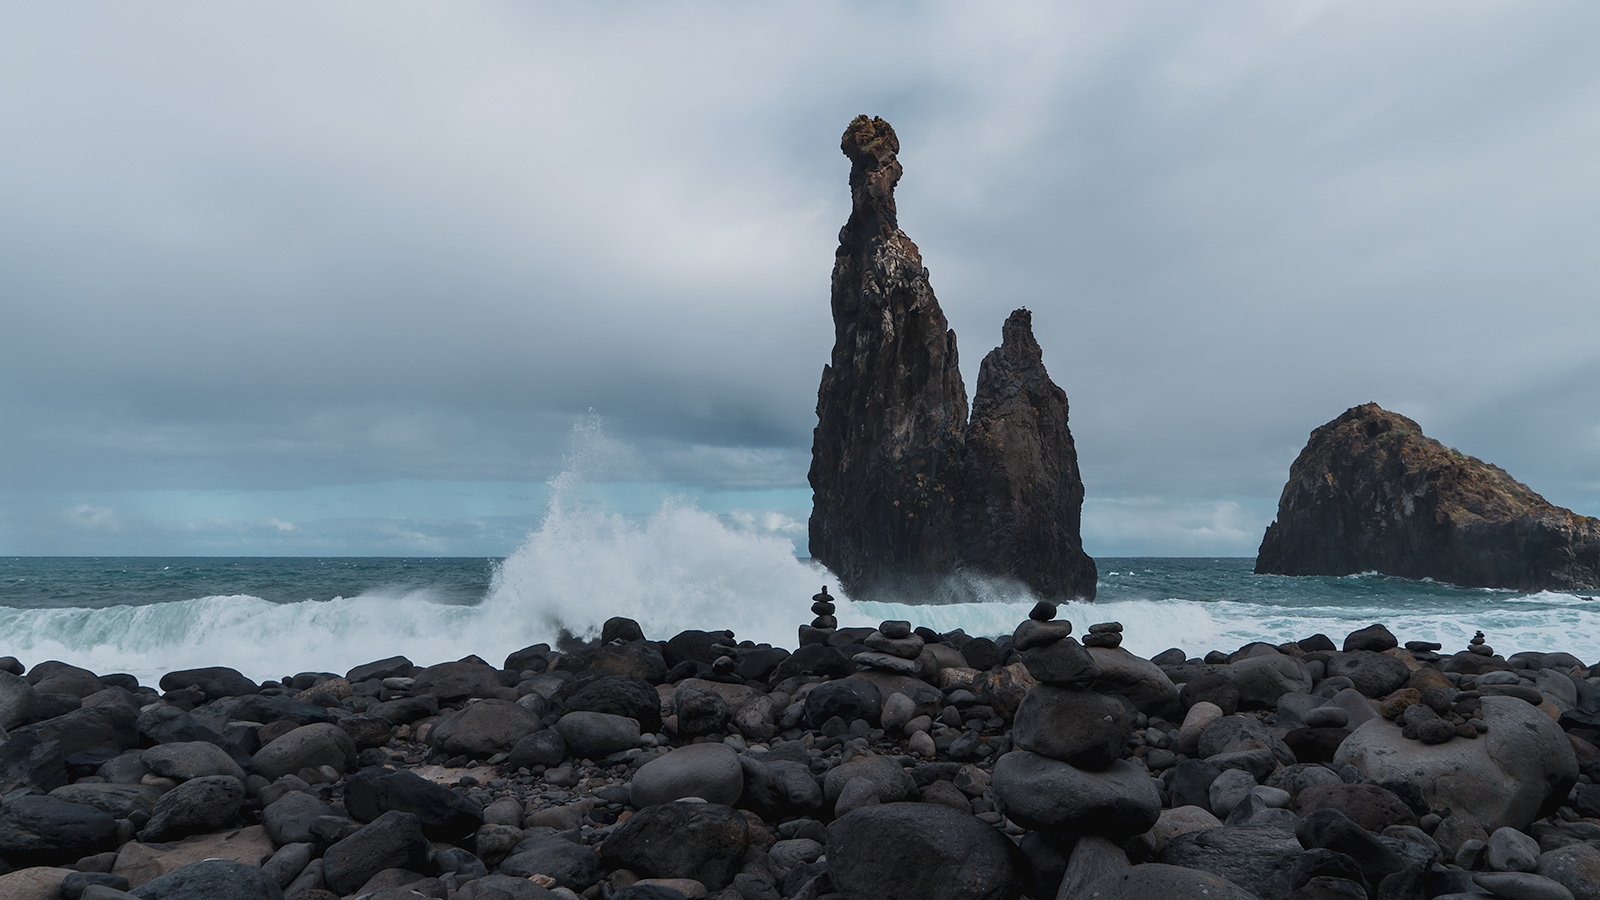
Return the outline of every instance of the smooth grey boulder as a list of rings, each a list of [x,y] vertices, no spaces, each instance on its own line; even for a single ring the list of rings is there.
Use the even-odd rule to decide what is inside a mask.
[[[744,774],[737,752],[722,743],[702,743],[684,746],[652,759],[634,773],[630,785],[630,802],[636,808],[697,796],[709,802],[730,806],[737,803],[744,790]]]
[[[8,672],[0,671],[0,729],[11,730],[29,718],[37,701],[35,688],[22,677]]]
[[[1131,721],[1121,701],[1089,690],[1041,683],[1029,690],[1015,713],[1012,736],[1016,747],[1041,754],[1088,770],[1102,770],[1116,760],[1123,750],[1131,730]]]
[[[1122,648],[1088,647],[1087,652],[1101,672],[1089,682],[1088,687],[1103,694],[1124,697],[1139,711],[1148,715],[1159,715],[1172,720],[1180,718],[1177,687],[1159,666]]]
[[[384,868],[401,868],[422,871],[427,862],[428,841],[416,816],[408,812],[392,811],[384,814],[352,834],[329,847],[323,857],[325,879],[329,888],[337,894],[350,894]]]
[[[1488,731],[1476,740],[1456,740],[1430,746],[1405,738],[1394,724],[1381,719],[1370,720],[1354,731],[1340,746],[1334,760],[1335,767],[1353,765],[1369,780],[1379,783],[1400,782],[1415,786],[1432,808],[1469,812],[1490,831],[1503,827],[1524,829],[1550,804],[1564,800],[1578,773],[1576,756],[1562,728],[1538,708],[1514,697],[1482,696],[1480,717],[1488,724]]]
[[[1145,863],[1092,883],[1092,893],[1085,895],[1101,900],[1262,900],[1254,894],[1226,879],[1211,873],[1190,868],[1157,863]]]
[[[936,803],[892,803],[856,809],[828,825],[828,873],[836,888],[850,898],[881,898],[885,900],[997,900],[1015,893],[1011,845],[998,831],[970,815]]]
[[[1537,866],[1540,854],[1539,843],[1533,837],[1509,827],[1501,827],[1491,834],[1487,843],[1487,861],[1491,869],[1498,871],[1534,872]]]
[[[914,779],[894,758],[873,755],[858,757],[831,769],[824,775],[823,784],[824,799],[829,803],[837,802],[849,784],[859,779],[869,786],[874,796],[882,803],[893,803],[917,798],[917,790]]]
[[[333,723],[313,723],[298,727],[270,742],[254,754],[253,760],[258,773],[269,779],[297,773],[303,768],[317,768],[326,764],[342,774],[354,768],[357,753],[354,740],[343,730]]]
[[[140,754],[140,762],[152,773],[182,781],[206,776],[227,775],[242,781],[247,775],[225,750],[213,743],[196,741],[185,741],[160,744]]]
[[[1102,772],[1091,772],[1027,751],[1014,751],[1004,755],[996,762],[991,783],[1002,809],[1011,819],[1028,828],[1053,829],[1120,839],[1146,832],[1157,822],[1161,808],[1159,789],[1146,771],[1125,760],[1118,760]]]
[[[1533,873],[1513,872],[1479,872],[1473,874],[1473,880],[1480,886],[1493,892],[1495,896],[1515,900],[1576,900],[1571,891],[1556,881]]]
[[[110,815],[94,807],[44,795],[26,795],[5,800],[0,806],[0,853],[14,860],[26,860],[34,865],[74,861],[80,857],[113,846],[117,831],[116,822]]]
[[[535,875],[546,875],[554,879],[558,886],[582,893],[605,877],[606,869],[599,856],[587,846],[559,837],[546,837],[522,841],[499,865],[498,871],[504,874],[524,878]]]
[[[544,730],[532,733],[519,740],[512,748],[506,761],[506,765],[511,768],[532,768],[540,765],[548,767],[560,765],[567,758],[567,749],[565,741],[556,730]]]
[[[1156,859],[1162,863],[1209,872],[1261,897],[1283,897],[1289,892],[1291,875],[1303,849],[1293,832],[1270,826],[1224,826],[1189,832],[1172,837]]]
[[[141,841],[162,841],[219,829],[233,822],[247,794],[241,779],[225,775],[199,777],[185,782],[162,795],[155,805],[149,821],[139,834]]]
[[[563,739],[570,755],[581,758],[599,759],[637,746],[640,736],[639,722],[631,718],[606,713],[580,711],[564,714],[553,728]]]
[[[454,900],[553,900],[562,896],[554,893],[525,878],[519,878],[502,874],[494,873],[465,883],[454,896]],[[612,896],[621,900],[624,892],[620,891]]]
[[[483,760],[498,752],[508,751],[522,738],[543,728],[539,716],[514,702],[497,699],[483,699],[469,704],[457,712],[446,714],[428,733],[426,742],[453,755],[459,754]]]
[[[291,791],[264,808],[261,815],[263,827],[274,843],[280,846],[293,843],[313,842],[318,838],[312,831],[312,825],[318,818],[326,816],[338,816],[343,815],[314,795],[298,791]]]
[[[261,900],[283,900],[284,894],[275,879],[261,869],[241,863],[222,859],[208,859],[186,865],[145,883],[129,892],[140,900]]]
[[[90,783],[68,784],[50,791],[50,796],[71,802],[91,806],[119,819],[128,818],[136,812],[149,816],[163,793],[155,786],[138,784]]]
[[[1569,890],[1577,900],[1600,900],[1600,849],[1588,843],[1580,842],[1542,853],[1539,857],[1535,873],[1558,882]]]

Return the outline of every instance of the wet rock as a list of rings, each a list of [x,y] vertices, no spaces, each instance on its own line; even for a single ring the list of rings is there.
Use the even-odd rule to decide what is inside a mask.
[[[1495,896],[1518,900],[1573,900],[1573,894],[1558,882],[1533,873],[1513,872],[1480,872],[1473,875],[1473,880],[1480,886],[1493,892]]]
[[[99,809],[115,818],[125,819],[137,812],[148,816],[161,796],[161,790],[153,786],[134,784],[90,783],[68,784],[52,790],[49,795],[68,802],[84,804]]]
[[[972,816],[938,804],[918,803],[892,803],[859,809],[835,820],[828,828],[828,870],[835,886],[848,896],[926,900],[975,900],[1013,896],[1015,877],[1009,844],[999,833]]]
[[[140,712],[136,721],[136,727],[139,733],[151,742],[158,744],[189,742],[219,743],[221,737],[218,733],[202,725],[190,714],[174,706],[161,704],[150,706]]]
[[[67,783],[68,779],[64,756],[59,741],[42,742],[32,734],[17,734],[0,743],[0,794],[8,793],[19,788],[28,787],[43,791],[50,791]]]

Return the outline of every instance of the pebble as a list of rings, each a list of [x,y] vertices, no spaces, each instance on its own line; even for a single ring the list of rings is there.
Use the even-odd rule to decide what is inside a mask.
[[[744,848],[722,868],[645,872],[608,863],[593,870],[604,882],[547,886],[555,897],[661,895],[670,886],[697,896],[837,898],[803,882],[829,870],[826,822],[893,807],[941,810],[1035,851],[1041,829],[1081,829],[1126,840],[1134,858],[1156,863],[1179,834],[1189,861],[1201,860],[1194,834],[1215,830],[1254,854],[1288,834],[1334,834],[1320,817],[1341,816],[1363,847],[1425,861],[1437,852],[1463,869],[1438,868],[1439,888],[1463,895],[1487,889],[1509,900],[1572,897],[1559,881],[1572,873],[1541,865],[1541,847],[1588,847],[1600,831],[1584,819],[1592,771],[1551,820],[1503,822],[1480,810],[1487,834],[1458,799],[1447,805],[1384,780],[1404,797],[1383,810],[1315,806],[1308,789],[1331,783],[1381,793],[1368,773],[1341,756],[1348,733],[1408,734],[1460,759],[1501,752],[1503,766],[1554,758],[1600,733],[1581,712],[1560,727],[1539,710],[1530,721],[1563,741],[1545,746],[1493,723],[1510,705],[1574,711],[1600,693],[1580,662],[1554,654],[1513,657],[1514,670],[1465,674],[1445,669],[1478,667],[1420,640],[1396,647],[1386,628],[1364,628],[1349,655],[1323,640],[1207,652],[1205,670],[1181,649],[1159,655],[1157,666],[1127,654],[1084,649],[1119,647],[1125,628],[1115,621],[1092,624],[1079,644],[1053,604],[1039,601],[1009,637],[974,639],[885,619],[876,630],[836,631],[834,600],[824,593],[811,598],[816,627],[799,627],[808,655],[802,671],[782,652],[720,632],[689,632],[671,642],[676,683],[649,681],[671,715],[642,734],[636,720],[606,712],[561,719],[564,698],[600,675],[580,648],[519,650],[513,675],[471,658],[422,671],[400,658],[373,663],[362,677],[309,673],[259,685],[214,669],[200,680],[248,693],[210,700],[204,688],[178,685],[170,692],[127,688],[131,704],[107,691],[33,725],[9,727],[8,755],[37,733],[99,755],[52,775],[48,753],[2,771],[40,799],[13,793],[0,807],[0,851],[10,860],[69,834],[71,815],[48,827],[18,817],[33,807],[65,810],[45,795],[75,778],[73,798],[132,790],[145,806],[112,825],[111,847],[125,846],[143,826],[210,829],[192,838],[211,848],[242,827],[260,832],[269,852],[247,863],[295,893],[328,883],[330,848],[363,832],[340,800],[356,768],[379,765],[414,771],[483,810],[472,853],[435,844],[419,859],[391,864],[434,871],[436,890],[469,897],[478,878],[486,891],[504,884],[487,874],[531,840],[553,840],[585,863],[644,811],[687,803],[741,834]],[[1083,767],[1013,747],[1045,697],[1090,719],[1105,701],[1107,750],[1075,757]],[[473,703],[507,703],[521,697],[536,729],[507,748],[441,751],[437,725]],[[728,708],[698,736],[678,733],[673,686],[687,673]],[[199,727],[234,741],[290,742],[263,756],[278,779],[247,776]],[[123,878],[117,853],[98,844],[39,859],[80,868],[74,889],[92,873]],[[1256,680],[1227,708],[1179,692],[1186,682],[1247,672]],[[1298,727],[1325,730],[1336,765],[1296,760],[1283,736]],[[66,731],[66,724],[121,709],[159,711],[130,720],[133,732]],[[611,646],[664,652],[626,620],[616,620]],[[248,798],[234,808],[231,791],[210,799],[206,778],[239,781]],[[339,861],[330,874],[352,894],[371,878]],[[998,897],[1018,877],[1003,846],[993,873]],[[673,853],[719,852],[683,830],[670,839]],[[423,694],[439,671],[469,697]],[[1151,875],[1112,845],[1101,862]],[[168,811],[206,794],[179,817],[148,818],[160,796]],[[1321,877],[1306,885],[1329,897],[1338,878]],[[96,676],[59,669],[91,690]],[[1517,786],[1491,784],[1478,793],[1489,798]],[[1024,704],[1036,680],[1053,686]],[[1236,875],[1257,886],[1265,870]],[[1471,651],[1493,655],[1480,634]],[[861,702],[824,702],[844,691]],[[1402,691],[1372,688],[1398,678]],[[273,847],[262,817],[283,841]]]

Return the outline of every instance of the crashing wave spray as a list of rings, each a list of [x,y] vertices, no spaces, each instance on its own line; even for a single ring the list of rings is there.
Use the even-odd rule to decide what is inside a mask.
[[[278,604],[250,595],[214,596],[147,605],[100,608],[0,609],[0,634],[5,634],[5,652],[26,657],[29,664],[55,658],[99,672],[130,672],[152,685],[167,671],[211,665],[231,666],[256,679],[279,678],[301,671],[343,672],[357,664],[400,653],[423,666],[475,654],[496,665],[510,652],[540,641],[554,643],[562,627],[579,634],[596,633],[606,618],[620,615],[638,619],[649,638],[663,640],[686,628],[732,629],[738,637],[793,648],[811,596],[830,575],[795,558],[789,540],[730,525],[684,498],[668,498],[643,519],[622,515],[581,497],[590,481],[618,479],[640,469],[630,448],[608,437],[598,417],[591,416],[575,425],[565,470],[550,481],[551,495],[541,524],[497,570],[487,595],[476,605],[462,605],[425,591],[371,591],[355,597]],[[839,614],[842,624],[868,624],[842,597]]]
[[[737,637],[792,648],[796,641],[796,626],[808,617],[809,598],[830,575],[795,558],[788,539],[733,527],[683,497],[669,497],[642,522],[577,498],[580,486],[597,475],[612,474],[619,462],[632,462],[629,450],[606,435],[598,419],[593,416],[574,427],[573,450],[562,473],[550,481],[551,497],[542,525],[499,567],[482,609],[495,620],[525,636],[549,640],[562,628],[584,635],[595,634],[607,617],[624,616],[637,620],[648,637],[663,640],[684,629],[731,629]],[[840,622],[868,624],[842,597]]]

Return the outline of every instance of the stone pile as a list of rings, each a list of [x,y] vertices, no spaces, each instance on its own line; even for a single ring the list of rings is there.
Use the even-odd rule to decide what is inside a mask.
[[[1398,640],[1381,624],[1350,633],[1340,645],[1322,635],[1193,656],[1175,648],[1144,660],[1120,646],[1120,625],[1094,625],[1081,645],[1053,605],[1042,602],[1013,633],[988,639],[885,621],[877,629],[804,625],[797,651],[737,640],[730,632],[693,630],[653,641],[630,619],[610,619],[595,638],[522,648],[497,667],[475,657],[423,667],[397,656],[339,672],[306,672],[258,683],[225,666],[167,673],[156,687],[54,661],[0,660],[0,898],[7,900],[281,900],[552,900],[897,900],[1073,900],[1236,900],[1600,898],[1600,674],[1565,652],[1497,654]]]
[[[918,675],[922,668],[919,661],[926,645],[922,636],[912,633],[911,622],[903,620],[886,620],[881,623],[879,628],[866,636],[862,641],[868,649],[855,654],[851,659],[856,663],[873,670],[909,675]]]

